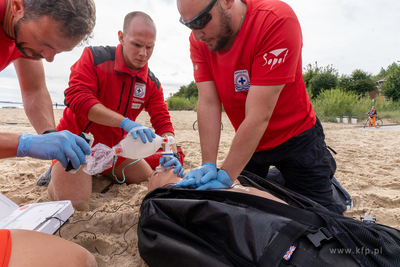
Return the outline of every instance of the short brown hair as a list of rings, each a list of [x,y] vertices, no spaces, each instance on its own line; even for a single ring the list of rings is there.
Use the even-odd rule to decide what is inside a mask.
[[[133,18],[137,16],[141,16],[143,17],[150,23],[154,26],[155,32],[156,30],[156,26],[154,22],[151,17],[147,14],[143,12],[139,11],[135,11],[127,14],[124,19],[123,30],[124,35],[126,33]]]
[[[46,15],[53,19],[57,22],[60,29],[65,37],[77,40],[80,39],[84,41],[91,37],[91,34],[95,25],[96,16],[95,4],[93,0],[23,0],[25,9],[25,13],[21,21],[38,20],[41,16]]]

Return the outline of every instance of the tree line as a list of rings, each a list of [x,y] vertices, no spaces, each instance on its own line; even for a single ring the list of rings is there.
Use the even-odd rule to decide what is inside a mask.
[[[388,99],[395,101],[400,101],[400,65],[395,62],[388,66],[386,69],[382,68],[378,74],[374,76],[370,73],[364,71],[360,69],[356,69],[349,75],[345,74],[339,75],[338,71],[331,65],[324,67],[319,67],[316,61],[314,65],[308,64],[304,69],[303,74],[303,78],[310,97],[313,99],[317,98],[323,91],[333,89],[340,89],[346,92],[351,92],[357,94],[362,97],[366,96],[370,92],[377,90],[377,84],[374,82],[385,77],[386,81],[382,85],[380,93],[384,95]]]
[[[318,98],[324,91],[328,90],[337,89],[346,93],[354,94],[360,97],[364,97],[368,96],[369,92],[376,91],[377,87],[376,81],[385,77],[385,81],[381,87],[380,93],[388,100],[396,102],[400,102],[400,64],[395,62],[390,65],[386,68],[381,68],[380,72],[376,75],[367,72],[360,69],[356,69],[349,75],[345,74],[339,75],[338,70],[331,65],[323,67],[319,67],[317,61],[313,64],[309,64],[303,68],[303,77],[308,94],[312,101]],[[196,83],[193,80],[188,86],[182,85],[178,92],[169,96],[167,100],[168,107],[172,109],[195,109],[197,105],[198,91]]]

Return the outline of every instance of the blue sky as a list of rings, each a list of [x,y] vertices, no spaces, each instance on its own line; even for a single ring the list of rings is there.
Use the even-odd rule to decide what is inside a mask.
[[[398,33],[400,1],[392,0],[353,0],[349,1],[337,0],[285,0],[295,11],[302,27],[304,43],[303,48],[303,66],[317,61],[319,66],[325,66],[331,64],[342,74],[349,74],[355,69],[361,69],[375,75],[380,69],[400,60],[400,38]],[[122,27],[124,16],[129,12],[137,10],[143,11],[150,15],[156,23],[158,32],[155,49],[148,65],[160,81],[164,89],[165,98],[178,91],[180,86],[189,84],[193,79],[191,62],[189,56],[189,48],[188,37],[191,31],[179,23],[179,14],[177,10],[175,0],[119,0],[115,1],[95,0],[97,11],[97,19],[93,37],[87,45],[118,45],[117,33]],[[63,102],[63,92],[67,88],[70,68],[79,58],[84,46],[76,48],[72,51],[57,55],[52,63],[44,62],[47,86],[53,101],[59,103]],[[11,65],[0,73],[0,100],[7,101],[21,101],[19,86],[13,66]]]

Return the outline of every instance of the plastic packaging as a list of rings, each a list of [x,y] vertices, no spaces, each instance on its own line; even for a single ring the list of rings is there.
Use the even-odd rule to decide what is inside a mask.
[[[156,138],[153,138],[152,142],[147,141],[146,143],[143,143],[139,136],[135,140],[130,132],[120,143],[111,148],[103,144],[99,143],[94,146],[91,150],[92,154],[86,157],[87,164],[83,170],[90,175],[93,175],[104,172],[103,171],[112,167],[114,163],[114,156],[120,156],[132,159],[138,159],[147,157],[152,155],[160,148],[164,141],[168,143],[168,139],[156,135]]]
[[[166,159],[165,160],[164,162],[168,162],[173,155],[172,149],[172,145],[175,144],[175,140],[174,137],[170,136],[167,136],[163,137],[163,144],[165,144],[164,152],[162,152],[162,156]],[[174,166],[166,167],[163,166],[163,164],[161,164],[155,168],[156,172],[163,172],[169,169],[174,168]]]
[[[87,164],[86,165],[83,169],[83,171],[90,175],[94,175],[100,173],[104,172],[103,171],[112,167],[115,154],[115,151],[111,148],[101,143],[97,143],[92,149],[91,147],[91,155],[87,156],[86,155],[86,160]]]
[[[94,142],[94,136],[90,133],[86,133],[82,132],[79,136],[83,138],[89,145],[91,148]],[[70,160],[69,159],[67,168],[64,170],[67,172],[74,174],[78,171],[78,169],[74,169]],[[82,166],[82,165],[78,168],[80,169]]]

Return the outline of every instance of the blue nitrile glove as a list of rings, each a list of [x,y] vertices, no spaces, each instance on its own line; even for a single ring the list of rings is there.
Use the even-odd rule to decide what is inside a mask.
[[[223,189],[230,188],[233,184],[233,182],[228,173],[224,170],[220,169],[217,174],[217,179],[210,180],[206,183],[197,188],[197,190],[214,189]]]
[[[35,135],[22,133],[19,139],[19,144],[17,150],[17,157],[23,157],[28,156],[34,158],[47,160],[51,160],[55,159],[59,161],[64,168],[66,168],[68,164],[68,158],[75,169],[79,169],[80,165],[86,164],[85,154],[90,155],[91,151],[87,142],[82,138],[66,130],[59,132],[55,132],[42,135]]]
[[[177,187],[184,187],[188,186],[193,187],[198,187],[212,179],[216,179],[217,177],[217,169],[215,164],[211,163],[204,163],[202,166],[191,170],[181,181],[177,183]]]
[[[178,159],[174,156],[170,156],[166,157],[161,157],[159,161],[160,164],[163,164],[164,167],[169,167],[174,166],[174,173],[178,173],[178,177],[183,177],[184,175],[184,169]]]
[[[149,141],[152,142],[153,138],[157,137],[156,136],[154,132],[149,128],[142,125],[127,118],[126,118],[121,122],[119,127],[123,129],[127,132],[131,132],[132,135],[134,139],[137,139],[137,134],[139,134],[141,139],[143,143],[146,143],[146,136]]]

